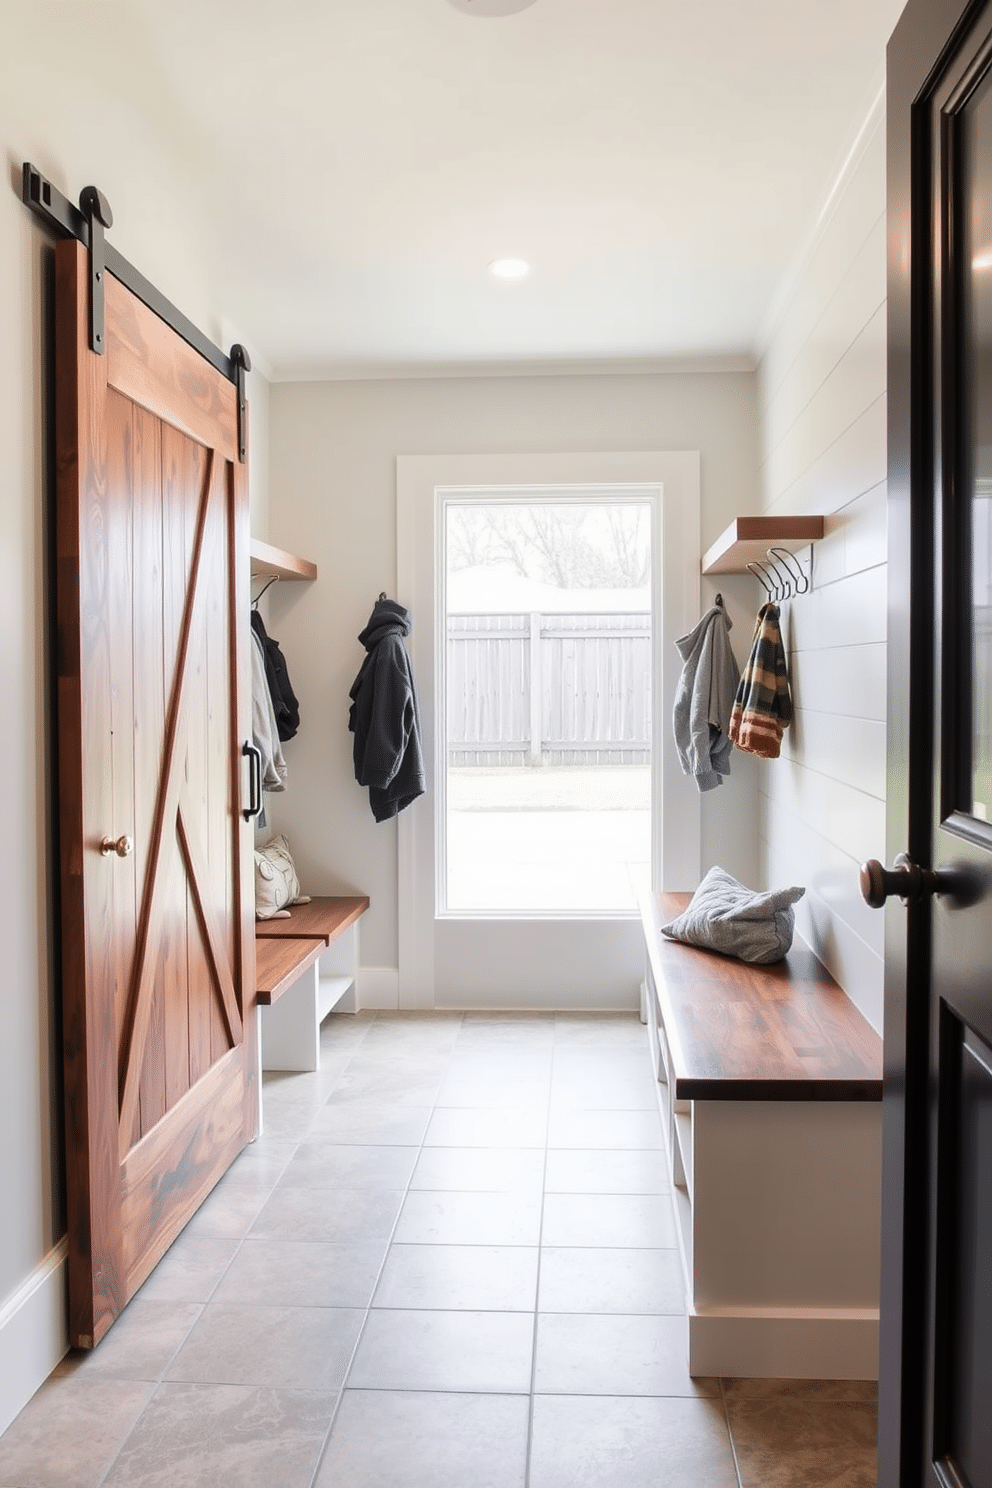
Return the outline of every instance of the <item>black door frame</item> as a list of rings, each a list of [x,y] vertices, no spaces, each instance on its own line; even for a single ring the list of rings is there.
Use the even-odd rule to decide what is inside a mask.
[[[930,113],[945,63],[988,0],[910,0],[889,43],[887,61],[888,561],[888,705],[887,854],[890,862],[902,851],[924,866],[933,858],[932,795],[936,739],[934,683],[936,602],[935,471],[940,455],[931,429],[940,403],[935,339],[931,332],[935,253],[933,210],[912,214],[913,201],[933,203],[935,162]],[[906,906],[892,902],[886,911],[885,950],[882,1244],[879,1412],[879,1488],[919,1486],[926,1452],[928,1271],[935,1244],[932,1220],[930,1045],[931,909],[926,898]]]

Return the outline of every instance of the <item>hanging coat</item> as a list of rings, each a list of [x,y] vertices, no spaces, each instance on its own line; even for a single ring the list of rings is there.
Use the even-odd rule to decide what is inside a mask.
[[[251,612],[251,625],[261,645],[265,667],[265,671],[273,706],[279,739],[284,742],[294,737],[298,730],[300,721],[299,705],[291,685],[285,658],[277,641],[268,635],[258,610],[253,608]]]
[[[279,739],[271,697],[265,673],[264,656],[261,643],[253,631],[250,638],[252,717],[253,740],[261,755],[261,782],[263,790],[272,792],[284,790],[287,770]]]
[[[675,643],[683,662],[673,713],[673,729],[683,774],[692,775],[701,793],[722,785],[722,777],[730,775],[731,742],[729,736],[731,712],[739,679],[739,670],[729,640],[732,624],[721,601],[705,613],[693,629]]]
[[[739,749],[769,759],[778,758],[784,730],[792,720],[793,711],[779,622],[779,610],[775,604],[768,603],[759,610],[750,654],[738,687],[730,723],[730,738]]]
[[[408,609],[385,597],[377,602],[368,623],[358,637],[368,653],[350,691],[349,729],[354,733],[354,764],[357,783],[368,787],[371,809],[377,822],[392,818],[426,791],[420,713],[410,660],[403,640],[413,628]]]

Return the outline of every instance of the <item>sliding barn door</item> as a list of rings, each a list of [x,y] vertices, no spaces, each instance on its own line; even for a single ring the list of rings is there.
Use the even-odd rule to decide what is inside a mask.
[[[247,700],[248,535],[246,466],[238,462],[236,388],[107,273],[104,355],[88,350],[88,254],[71,239],[57,245],[57,547],[59,780],[71,1343],[95,1346],[257,1127],[256,1027],[250,830],[241,813],[241,745],[250,734]]]

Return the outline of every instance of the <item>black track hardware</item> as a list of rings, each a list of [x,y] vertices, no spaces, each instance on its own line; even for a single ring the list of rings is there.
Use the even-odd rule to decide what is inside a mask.
[[[28,161],[22,167],[22,200],[57,236],[77,238],[90,252],[90,347],[98,355],[105,350],[103,307],[106,273],[114,276],[229,381],[237,385],[239,460],[245,462],[247,440],[245,374],[252,367],[247,351],[237,344],[229,357],[212,342],[105,239],[104,230],[112,225],[113,215],[105,195],[94,185],[83,188],[78,209]]]
[[[231,361],[234,369],[238,403],[237,416],[239,459],[243,463],[246,457],[247,433],[247,410],[245,377],[247,372],[251,370],[251,360],[245,347],[238,342],[231,347]]]
[[[80,209],[89,224],[90,282],[89,309],[90,348],[95,354],[104,355],[105,347],[104,277],[106,270],[106,259],[104,230],[113,225],[113,216],[109,203],[103,193],[96,186],[86,186],[80,194]]]

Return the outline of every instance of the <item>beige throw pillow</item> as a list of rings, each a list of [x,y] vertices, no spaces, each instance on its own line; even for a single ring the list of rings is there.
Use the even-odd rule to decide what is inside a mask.
[[[309,896],[301,896],[298,877],[286,837],[280,833],[262,847],[255,849],[255,910],[257,919],[290,917],[286,904],[309,902]]]

